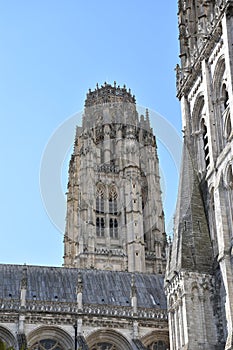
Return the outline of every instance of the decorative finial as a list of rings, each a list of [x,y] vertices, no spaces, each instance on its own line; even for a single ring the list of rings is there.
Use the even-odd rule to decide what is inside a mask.
[[[83,286],[83,282],[81,272],[78,272],[78,276],[77,283],[76,292],[77,294],[82,292]]]
[[[131,287],[135,287],[135,278],[134,274],[132,274],[131,279]]]
[[[99,87],[98,83],[97,82],[96,87],[98,91]]]
[[[146,119],[149,119],[149,112],[147,107],[146,110]]]
[[[114,86],[116,89],[116,81],[114,81]]]
[[[104,84],[106,87],[107,83],[106,80]]]
[[[124,83],[123,88],[126,89],[126,85]]]
[[[22,275],[21,284],[21,288],[22,288],[26,289],[27,287],[27,268],[25,263],[24,265]]]
[[[91,93],[91,89],[89,87],[89,93]]]

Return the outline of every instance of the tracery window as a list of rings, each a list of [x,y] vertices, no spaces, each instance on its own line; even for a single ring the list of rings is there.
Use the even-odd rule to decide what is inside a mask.
[[[230,114],[229,101],[229,97],[227,89],[225,84],[223,84],[222,89],[222,93],[221,91],[222,99],[221,97],[222,103],[222,121],[223,133],[225,140],[228,140],[231,134],[232,128]]]
[[[218,60],[213,77],[213,84],[214,108],[215,118],[216,132],[218,151],[219,154],[226,145],[232,132],[232,125],[231,121],[229,100],[228,87],[225,60],[223,56]]]
[[[96,219],[96,233],[97,237],[104,237],[105,224],[105,220],[104,217],[101,217],[97,216]]]
[[[105,194],[104,187],[102,186],[98,186],[96,192],[96,212],[104,213],[104,200]]]
[[[116,189],[113,185],[112,187],[109,188],[109,215],[110,213],[109,222],[109,229],[110,237],[114,239],[117,239],[118,237],[118,221],[117,216],[118,212],[117,203],[117,199],[118,197]]]
[[[99,342],[101,343],[97,343],[93,346],[92,346],[90,350],[120,350],[120,349],[111,343],[107,342]]]
[[[65,350],[60,344],[58,341],[51,339],[44,339],[39,341],[30,348],[30,350]]]
[[[118,222],[116,218],[110,218],[109,222],[110,232],[110,237],[113,238],[118,238]]]
[[[102,184],[98,184],[96,190],[96,233],[97,237],[104,237],[105,223],[105,217],[103,216],[105,209],[105,202],[104,204],[105,198],[105,188]]]
[[[115,188],[113,186],[111,189],[110,187],[109,196],[109,213],[112,214],[117,215],[117,193]]]
[[[168,348],[166,344],[162,341],[157,341],[155,342],[154,342],[148,346],[148,349],[151,350],[167,350]]]

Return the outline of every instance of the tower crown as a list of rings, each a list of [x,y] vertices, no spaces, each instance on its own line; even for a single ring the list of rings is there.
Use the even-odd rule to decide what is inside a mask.
[[[100,88],[97,82],[96,89],[92,92],[90,88],[85,101],[85,107],[89,107],[97,105],[101,105],[106,103],[125,102],[136,104],[136,100],[134,94],[132,97],[130,88],[127,92],[126,86],[120,87],[121,86],[116,86],[116,82],[114,82],[114,86],[105,82]]]

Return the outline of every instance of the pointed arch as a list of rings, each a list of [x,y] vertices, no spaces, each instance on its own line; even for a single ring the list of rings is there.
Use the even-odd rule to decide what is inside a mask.
[[[116,187],[113,185],[112,184],[109,188],[109,213],[112,214],[116,215],[118,210],[117,207],[117,203],[118,195]]]
[[[205,106],[205,102],[203,93],[200,93],[197,97],[193,108],[192,115],[192,128],[195,139],[194,139],[197,157],[196,161],[198,169],[199,174],[201,175],[204,173],[210,162],[209,145],[208,132],[206,120]]]
[[[30,333],[29,332],[28,339],[28,347],[31,349],[43,349],[44,345],[46,349],[50,350],[49,346],[51,345],[51,347],[55,346],[56,344],[56,349],[63,350],[71,349],[74,348],[74,342],[71,336],[71,335],[66,332],[61,328],[56,326],[42,326],[38,327]]]
[[[154,350],[165,350],[169,348],[169,337],[168,332],[158,331],[153,331],[141,338],[141,340],[143,344],[147,349]]]
[[[105,187],[102,183],[98,183],[96,187],[96,212],[103,213],[104,213],[104,203],[106,196],[106,191]]]
[[[213,76],[213,95],[215,103],[214,107],[215,121],[217,128],[218,135],[217,136],[218,142],[219,152],[221,152],[229,138],[232,132],[232,126],[230,114],[229,102],[228,87],[228,83],[226,73],[225,59],[223,54],[218,60],[215,69]]]
[[[122,334],[117,331],[108,329],[99,329],[99,330],[92,332],[87,338],[87,343],[90,350],[92,350],[97,349],[95,350],[103,349],[120,350],[124,349],[125,350],[132,350],[132,348],[128,340]],[[106,345],[105,349],[104,345]]]
[[[17,343],[17,341],[15,337],[11,331],[6,327],[0,326],[0,340],[2,340],[7,346],[12,347],[15,349],[17,349],[18,348]]]

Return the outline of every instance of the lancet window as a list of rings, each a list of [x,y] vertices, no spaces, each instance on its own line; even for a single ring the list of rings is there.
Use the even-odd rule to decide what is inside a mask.
[[[199,173],[202,177],[210,163],[210,153],[209,144],[208,131],[206,123],[207,118],[204,98],[202,95],[197,98],[192,114],[193,130],[193,135],[195,135],[195,142],[198,168]],[[190,158],[194,155],[190,154]]]
[[[97,216],[96,219],[96,233],[97,237],[104,237],[105,223],[105,219],[106,218],[102,217]]]
[[[221,97],[222,103],[222,117],[223,133],[225,140],[228,140],[231,134],[232,129],[231,122],[230,114],[229,101],[229,97],[228,92],[226,86],[226,84],[223,84],[222,89],[222,93],[221,91],[222,99]]]
[[[109,192],[109,213],[112,214],[117,215],[117,193],[115,188],[113,187],[112,187]]]
[[[110,237],[113,238],[118,238],[118,220],[115,218],[110,218],[109,222],[110,230]]]
[[[227,77],[226,70],[225,61],[224,57],[221,57],[216,65],[216,67],[213,78],[213,94],[215,102],[214,107],[215,114],[215,118],[217,137],[218,152],[221,152],[225,146],[232,132],[232,126],[231,121],[229,100],[228,87]]]
[[[117,192],[115,187],[114,186],[109,189],[109,216],[110,214],[109,221],[109,229],[110,237],[114,239],[117,239],[118,237],[118,217],[117,219],[118,210],[117,201],[118,197]]]
[[[104,205],[105,191],[103,186],[98,186],[96,192],[96,212],[99,213],[104,213]]]
[[[97,186],[96,191],[96,233],[97,237],[104,237],[105,225],[105,195],[106,197],[105,191],[105,187],[101,184]]]

